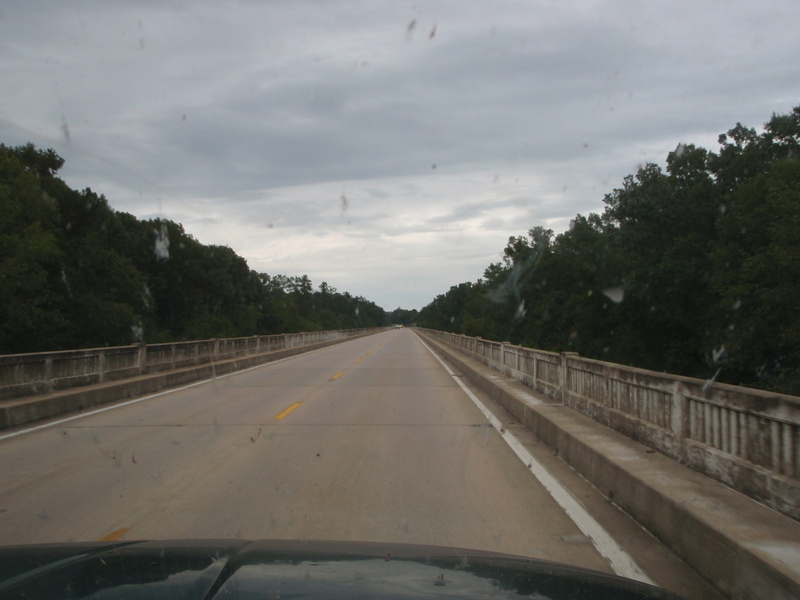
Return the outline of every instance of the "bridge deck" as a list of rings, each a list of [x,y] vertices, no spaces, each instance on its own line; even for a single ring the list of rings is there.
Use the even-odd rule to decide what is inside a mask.
[[[537,394],[461,353],[428,339],[430,343],[463,374],[492,396],[532,432],[557,451],[558,455],[600,489],[608,498],[621,507],[724,592],[736,598],[800,598],[800,523],[676,462],[629,438],[571,409]]]
[[[681,556],[731,597],[797,598],[799,524],[565,407],[543,398],[451,350],[459,372],[481,384],[472,391],[502,424],[496,431],[413,333],[409,329],[378,334],[145,399],[98,414],[83,414],[71,421],[48,421],[46,429],[18,429],[0,435],[0,543],[99,539],[104,538],[251,537],[383,540],[472,547],[508,552],[611,571],[612,564],[502,440],[511,431],[520,442],[655,583],[693,598],[719,598],[715,591],[675,555]],[[670,552],[616,506],[625,508],[672,548]]]

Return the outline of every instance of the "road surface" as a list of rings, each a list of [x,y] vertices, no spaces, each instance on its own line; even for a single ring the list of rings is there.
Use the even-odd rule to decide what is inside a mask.
[[[323,539],[419,543],[499,551],[613,572],[608,560],[562,509],[411,329],[387,331],[171,392],[159,394],[137,402],[0,441],[0,544],[118,539],[239,538]],[[520,430],[520,439],[554,474],[565,478],[575,494],[658,583],[703,597],[682,565],[528,434]]]

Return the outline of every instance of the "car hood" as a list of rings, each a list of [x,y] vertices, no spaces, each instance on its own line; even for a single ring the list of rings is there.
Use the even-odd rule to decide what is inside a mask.
[[[181,540],[161,541],[51,544],[0,547],[0,599],[12,598],[93,599],[193,599],[363,598],[487,598],[612,599],[675,599],[679,597],[652,586],[588,570],[538,560],[486,552],[420,545],[318,541]]]

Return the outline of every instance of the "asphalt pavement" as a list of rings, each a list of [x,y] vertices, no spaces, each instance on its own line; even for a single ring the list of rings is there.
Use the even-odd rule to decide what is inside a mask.
[[[49,427],[0,441],[0,544],[128,539],[239,538],[310,539],[419,543],[497,551],[613,572],[610,562],[511,449],[479,409],[410,328],[383,332],[199,384],[147,397],[138,402],[66,422],[52,421]],[[631,546],[654,581],[696,597],[714,597],[685,567],[650,538],[528,434],[521,432],[520,441],[557,475],[562,472],[579,501],[597,510],[621,546]]]

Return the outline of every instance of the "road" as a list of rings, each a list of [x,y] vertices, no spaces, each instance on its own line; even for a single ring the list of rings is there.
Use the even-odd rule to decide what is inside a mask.
[[[411,329],[400,329],[362,338],[175,391],[0,441],[0,544],[117,539],[220,538],[327,539],[417,543],[483,549],[552,560],[612,573],[609,562],[557,503]],[[600,514],[604,524],[658,577],[681,581],[691,579],[668,554],[534,439],[520,438],[555,474],[572,480],[573,493]]]

